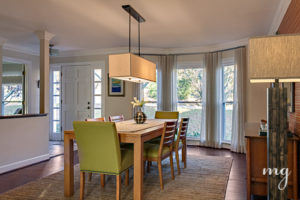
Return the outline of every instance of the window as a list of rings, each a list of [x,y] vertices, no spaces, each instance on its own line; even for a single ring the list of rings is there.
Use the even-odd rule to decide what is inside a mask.
[[[204,81],[203,77],[204,75],[204,68],[197,68],[193,67],[189,68],[178,68],[177,71],[177,109],[180,114],[180,118],[185,117],[190,118],[189,127],[187,135],[190,138],[199,138],[200,136],[201,125],[202,107],[202,88]]]
[[[222,74],[223,79],[222,84],[223,82],[223,110],[222,117],[223,121],[222,128],[223,126],[222,133],[222,141],[225,143],[229,143],[231,142],[232,134],[232,122],[233,112],[232,114],[233,108],[233,100],[234,88],[235,70],[234,65],[230,64],[229,65],[227,64],[228,65],[223,65]]]
[[[93,116],[94,118],[98,118],[102,116],[102,106],[101,108],[102,100],[101,102],[102,96],[102,70],[100,69],[94,69],[93,74],[94,74],[93,85],[93,96],[94,100],[93,103]]]
[[[152,82],[141,83],[141,90],[140,95],[141,93],[141,98],[144,98],[144,101],[148,102],[144,104],[144,108],[143,112],[146,114],[147,118],[152,118],[152,120],[155,116],[155,112],[157,111],[157,81],[156,83]]]
[[[2,115],[6,115],[23,114],[25,113],[25,100],[24,102],[25,96],[25,68],[23,64],[3,64],[2,90],[3,93],[2,98]]]
[[[61,133],[61,71],[59,70],[56,70],[52,71],[52,114],[51,112],[52,120],[52,132],[55,133]]]

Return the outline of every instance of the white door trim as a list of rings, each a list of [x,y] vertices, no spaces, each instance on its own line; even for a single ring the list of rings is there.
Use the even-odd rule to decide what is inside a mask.
[[[102,84],[102,93],[103,95],[101,97],[102,106],[101,113],[102,111],[102,116],[105,116],[105,106],[106,86],[106,82],[107,82],[106,78],[106,74],[105,61],[93,61],[89,62],[78,62],[60,63],[50,64],[50,71],[52,71],[56,69],[58,69],[62,70],[62,67],[69,66],[67,67],[78,66],[90,66],[92,70],[93,69],[101,69],[102,71],[102,75],[103,79]],[[64,124],[62,116],[62,105],[60,108],[61,121],[61,125],[63,125]],[[52,131],[52,119],[50,115],[49,114],[50,120],[49,119],[50,125],[50,130],[48,131]],[[52,104],[52,100],[50,99],[50,108],[51,110],[53,109]],[[63,95],[63,93],[64,91],[61,91],[61,99]],[[63,78],[62,76],[61,85],[63,82]],[[52,84],[50,87],[50,90],[52,90]],[[63,133],[61,133],[62,135],[62,141],[63,139]],[[50,98],[53,97],[50,94]],[[52,94],[52,91],[49,93]],[[50,84],[52,83],[51,81]]]

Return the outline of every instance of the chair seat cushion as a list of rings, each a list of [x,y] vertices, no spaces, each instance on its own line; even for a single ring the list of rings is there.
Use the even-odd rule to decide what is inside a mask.
[[[157,158],[159,155],[159,149],[160,145],[158,144],[154,144],[148,143],[144,145],[144,157],[151,158]],[[170,149],[167,147],[163,147],[162,155],[168,154],[170,153]]]
[[[134,157],[133,150],[125,149],[121,149],[121,169],[120,173],[127,169],[133,165]]]

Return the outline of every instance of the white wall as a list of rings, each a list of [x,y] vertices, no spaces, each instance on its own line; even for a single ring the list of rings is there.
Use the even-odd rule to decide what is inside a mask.
[[[90,62],[92,63],[97,62],[101,62],[105,63],[105,75],[103,76],[105,80],[104,79],[105,89],[105,98],[104,102],[105,116],[107,120],[109,116],[114,115],[118,115],[123,114],[126,120],[127,119],[132,119],[133,115],[133,111],[132,106],[130,102],[133,100],[134,92],[134,83],[129,82],[125,82],[125,97],[110,97],[106,94],[108,93],[107,88],[107,84],[108,62],[108,56],[106,55],[96,55],[92,56],[88,56],[66,57],[54,57],[50,59],[50,64],[56,64],[60,65],[74,63],[72,64],[81,63],[86,63]]]
[[[48,147],[49,135],[49,119],[47,115],[42,117],[17,118],[9,119],[0,119],[0,160],[0,174],[11,170],[29,165],[38,162],[49,159]]]

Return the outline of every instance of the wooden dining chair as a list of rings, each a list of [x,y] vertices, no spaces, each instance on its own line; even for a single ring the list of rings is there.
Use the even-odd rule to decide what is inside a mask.
[[[87,172],[107,174],[116,176],[116,199],[119,200],[121,195],[121,173],[126,171],[125,181],[125,185],[128,185],[129,181],[129,169],[133,164],[133,159],[134,159],[132,150],[124,149],[120,149],[119,138],[116,129],[115,123],[109,122],[98,123],[98,122],[75,121],[73,123],[76,139],[78,146],[78,150],[80,169],[80,200],[84,199],[85,179],[85,173]]]
[[[84,121],[94,121],[105,122],[105,120],[106,122],[105,117],[102,117],[98,118],[88,118]]]
[[[182,161],[184,164],[184,168],[186,168],[187,164],[187,148],[186,137],[188,128],[189,118],[181,118],[181,120],[179,130],[176,139],[175,139],[173,151],[175,152],[175,154],[177,165],[178,173],[180,176],[180,168],[179,153],[180,148],[182,151]]]
[[[122,115],[119,115],[115,116],[109,116],[109,121],[112,122],[119,122],[124,121],[124,116]]]
[[[172,112],[170,111],[156,111],[155,114],[155,119],[178,119],[179,115],[179,112],[177,111]],[[156,143],[159,144],[161,140],[161,137],[160,136],[156,138],[154,138],[148,142],[152,143]],[[151,162],[148,162],[149,165],[151,165]],[[148,168],[149,170],[149,167]]]
[[[107,121],[105,119],[105,117],[102,117],[98,118],[88,118],[84,121],[94,121],[103,122]],[[101,180],[101,186],[104,187],[105,185],[105,176],[104,174],[100,174]],[[88,176],[88,180],[91,181],[92,177],[92,173],[89,173]]]
[[[161,140],[160,144],[156,144],[146,143],[144,145],[144,161],[153,162],[151,161],[157,162],[158,166],[160,182],[160,186],[163,191],[164,186],[163,183],[162,166],[161,161],[169,157],[170,159],[170,163],[172,179],[174,179],[174,175],[173,156],[173,149],[175,132],[176,132],[177,121],[171,121],[169,122],[165,122],[162,137],[161,135]]]

